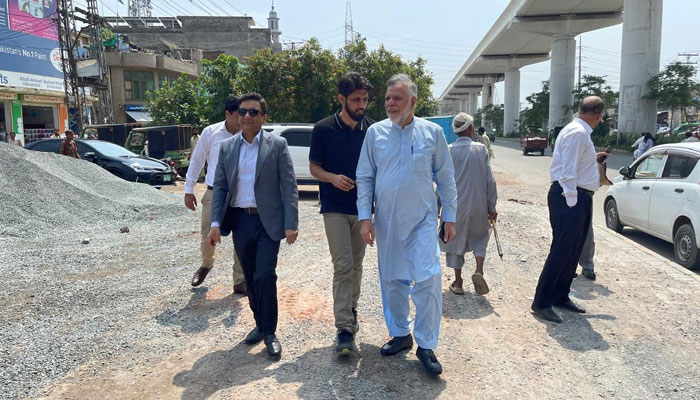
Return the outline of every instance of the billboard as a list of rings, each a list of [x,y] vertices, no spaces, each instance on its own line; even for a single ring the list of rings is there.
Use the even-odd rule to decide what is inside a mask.
[[[56,22],[57,14],[57,0],[0,0],[0,86],[11,86],[23,88],[64,92],[64,88],[61,57],[58,41],[58,34]]]

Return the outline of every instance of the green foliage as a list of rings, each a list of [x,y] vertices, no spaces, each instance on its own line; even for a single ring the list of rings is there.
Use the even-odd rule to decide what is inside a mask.
[[[492,131],[500,133],[503,132],[504,108],[503,104],[499,105],[491,104],[481,108],[477,111],[478,119],[478,124],[474,123],[476,127],[485,126],[491,127]],[[475,123],[477,120],[475,117]]]
[[[147,92],[148,102],[146,107],[153,118],[152,125],[191,124],[196,124],[200,125],[205,122],[203,118],[204,113],[203,100],[198,80],[190,80],[184,75],[173,82],[169,86],[165,86],[153,92]]]
[[[549,89],[549,81],[542,81],[542,91],[526,96],[526,100],[530,103],[530,108],[522,112],[520,125],[521,133],[537,132],[542,129],[546,131],[546,124],[548,119],[549,109],[549,98],[550,94]]]
[[[606,108],[614,107],[617,103],[619,93],[612,90],[612,87],[606,84],[605,77],[593,75],[584,75],[580,86],[579,86],[573,91],[574,95],[574,103],[572,110],[575,112],[584,98],[588,96],[596,96],[601,97],[605,104]]]
[[[337,54],[322,48],[317,39],[312,39],[299,48],[276,54],[269,48],[261,49],[245,60],[245,65],[241,65],[235,57],[222,55],[213,61],[202,61],[204,71],[198,79],[189,83],[192,93],[188,96],[171,88],[157,91],[150,95],[148,106],[156,124],[171,124],[186,120],[197,119],[203,123],[213,123],[224,119],[224,102],[229,95],[254,91],[260,93],[268,103],[270,122],[316,122],[340,108],[337,99],[337,86],[339,78],[347,71],[354,70],[364,75],[373,85],[367,115],[376,120],[385,119],[384,100],[388,78],[397,73],[405,73],[413,79],[418,88],[418,100],[415,111],[416,116],[430,116],[438,114],[438,105],[429,88],[434,83],[432,75],[425,70],[426,60],[420,57],[412,61],[405,61],[382,46],[369,52],[364,39],[359,38]],[[181,108],[188,108],[196,114],[185,117]],[[173,109],[177,103],[180,111]],[[185,87],[181,83],[177,90]]]
[[[690,65],[685,65],[679,62],[675,62],[666,66],[665,70],[653,77],[647,82],[648,94],[643,97],[648,100],[656,100],[661,105],[670,109],[670,115],[672,116],[674,110],[680,109],[683,116],[687,117],[686,110],[690,107],[696,107],[700,106],[700,102],[695,96],[700,89],[700,84],[694,78],[696,68]]]
[[[99,30],[100,36],[103,41],[108,41],[114,38],[115,34],[109,28],[103,27]]]
[[[205,95],[202,99],[203,111],[202,119],[211,123],[221,121],[225,118],[224,107],[227,98],[238,93],[240,89],[237,80],[239,73],[239,63],[237,57],[228,55],[221,54],[214,60],[202,60],[203,71],[198,80],[200,88]]]

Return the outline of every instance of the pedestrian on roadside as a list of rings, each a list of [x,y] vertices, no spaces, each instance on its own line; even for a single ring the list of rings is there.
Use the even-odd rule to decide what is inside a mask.
[[[490,167],[489,154],[486,146],[473,140],[474,132],[473,119],[471,115],[461,112],[453,118],[453,129],[459,138],[448,147],[454,167],[457,192],[457,201],[456,234],[455,239],[448,243],[439,242],[441,250],[446,253],[446,265],[455,270],[455,280],[450,286],[450,291],[458,295],[464,295],[463,281],[461,272],[465,262],[465,253],[472,251],[476,262],[476,269],[471,279],[477,294],[484,295],[490,292],[484,276],[483,267],[488,243],[491,232],[490,220],[496,220],[497,186]]]
[[[245,343],[251,345],[264,340],[269,358],[279,360],[282,350],[281,345],[275,334],[278,317],[276,265],[281,239],[286,238],[287,245],[296,242],[298,231],[298,193],[293,164],[285,139],[267,132],[261,128],[268,114],[266,101],[258,93],[249,93],[240,97],[238,111],[242,132],[222,143],[216,169],[212,196],[211,229],[208,236],[209,242],[212,247],[221,242],[221,235],[233,234],[234,248],[239,257],[246,278],[250,308],[253,312],[256,326],[245,338]]]
[[[647,151],[652,148],[655,144],[655,140],[649,132],[643,132],[642,137],[634,143],[637,144],[637,150],[635,150],[633,155],[635,160],[640,157]]]
[[[23,145],[21,141],[22,140],[16,139],[16,133],[14,132],[10,132],[9,135],[9,139],[8,143],[20,146],[21,148]]]
[[[699,140],[696,136],[695,137],[691,131],[687,131],[685,132],[685,136],[686,138],[681,142],[683,143],[696,142],[700,142],[700,138]]]
[[[75,142],[73,139],[75,133],[71,130],[66,130],[65,135],[65,139],[61,143],[59,151],[59,154],[75,158],[80,159],[80,157],[77,151],[77,147]]]
[[[553,237],[550,251],[540,276],[531,308],[535,314],[548,321],[562,323],[561,317],[551,308],[555,306],[579,313],[585,313],[584,309],[573,303],[569,296],[570,288],[591,222],[592,214],[592,196],[600,186],[600,178],[597,158],[609,155],[605,153],[596,153],[590,134],[602,119],[605,104],[597,95],[584,98],[579,107],[577,117],[561,131],[556,142],[550,169],[550,179],[552,183],[548,195],[548,205]]]
[[[485,133],[485,128],[483,127],[479,127],[477,137],[475,141],[477,141],[481,143],[485,146],[486,146],[490,160],[495,158],[491,145],[491,141],[487,135]],[[474,138],[471,139],[474,140]]]
[[[200,268],[194,274],[190,284],[195,287],[201,285],[215,264],[215,251],[209,244],[207,237],[210,231],[211,223],[210,217],[213,185],[221,144],[224,140],[232,138],[236,134],[240,132],[240,124],[238,112],[239,102],[237,97],[232,96],[225,102],[225,120],[206,127],[203,132],[201,139],[196,144],[191,155],[185,183],[185,206],[192,211],[196,210],[197,200],[194,191],[195,186],[201,171],[206,163],[208,172],[205,181],[207,189],[201,200],[202,204],[200,253],[202,260]],[[246,282],[239,259],[234,250],[233,277],[233,294],[247,295]]]
[[[195,126],[192,127],[192,135],[190,139],[190,159],[195,148],[198,141],[199,141],[200,137],[199,127],[195,125]]]
[[[363,145],[357,170],[358,216],[361,222],[361,236],[371,247],[377,239],[380,281],[385,321],[392,339],[381,348],[381,355],[390,356],[413,346],[409,300],[410,296],[415,306],[414,331],[418,348],[416,354],[427,372],[434,375],[442,373],[442,367],[434,353],[437,346],[442,312],[442,290],[440,256],[437,240],[438,211],[434,183],[441,198],[444,227],[444,238],[448,242],[454,238],[457,200],[453,166],[442,127],[413,115],[417,100],[417,87],[406,74],[397,74],[388,81],[385,99],[385,109],[389,118],[374,124],[368,130]],[[374,202],[374,224],[372,219]]]
[[[357,190],[355,184],[355,175],[360,153],[367,129],[374,122],[365,115],[372,86],[366,78],[356,72],[348,72],[339,80],[337,101],[341,104],[341,110],[315,124],[313,131],[309,156],[311,174],[319,180],[319,194],[325,229],[334,270],[333,279],[333,307],[337,337],[335,352],[339,355],[347,355],[355,351],[354,337],[359,329],[357,317],[357,306],[361,290],[362,266],[366,245],[360,233],[360,222],[357,215]]]

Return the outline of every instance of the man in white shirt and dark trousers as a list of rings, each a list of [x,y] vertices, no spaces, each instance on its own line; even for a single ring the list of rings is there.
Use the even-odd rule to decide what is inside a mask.
[[[573,303],[569,297],[570,288],[588,231],[590,227],[592,215],[592,196],[600,185],[599,170],[597,164],[597,158],[608,153],[596,153],[590,134],[601,121],[604,110],[604,103],[598,96],[585,97],[579,107],[577,117],[561,130],[556,141],[550,171],[551,187],[548,194],[548,207],[553,236],[550,252],[540,276],[531,308],[535,314],[548,321],[562,323],[561,317],[551,308],[554,306],[578,313],[585,313],[585,310]]]
[[[197,201],[193,191],[203,166],[207,163],[207,172],[205,180],[208,189],[202,198],[201,239],[200,247],[202,258],[202,265],[195,273],[191,281],[192,286],[199,286],[204,280],[214,265],[214,248],[209,245],[207,238],[211,223],[210,219],[212,192],[221,143],[225,140],[231,138],[240,131],[240,125],[238,113],[239,102],[237,97],[231,96],[225,104],[225,120],[209,126],[204,129],[191,154],[189,167],[186,175],[185,192],[185,206],[194,211],[197,205]],[[235,294],[247,295],[246,284],[239,259],[234,250],[233,281]]]

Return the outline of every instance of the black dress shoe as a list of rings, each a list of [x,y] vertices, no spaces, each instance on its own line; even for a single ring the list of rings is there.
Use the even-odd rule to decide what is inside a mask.
[[[240,294],[244,296],[247,296],[247,287],[245,282],[242,282],[242,283],[234,285],[233,288],[233,293],[236,294]]]
[[[419,346],[416,353],[417,357],[421,362],[424,368],[429,374],[434,375],[440,375],[442,372],[442,366],[437,359],[433,351],[429,349],[424,349]]]
[[[549,308],[541,308],[537,306],[533,303],[531,306],[532,311],[537,315],[543,319],[549,321],[557,323],[561,323],[562,319],[553,311],[551,307]]]
[[[394,355],[405,349],[409,349],[412,348],[413,342],[412,336],[413,335],[409,334],[405,336],[395,337],[390,340],[382,346],[381,351],[382,356],[389,356]]]
[[[577,313],[586,313],[586,310],[580,307],[574,303],[569,299],[564,303],[555,305],[556,307],[563,308],[570,311]]]
[[[253,345],[258,343],[263,340],[264,336],[261,330],[257,327],[255,327],[246,337],[244,341],[246,344]]]
[[[205,267],[200,267],[195,273],[192,279],[191,284],[193,287],[199,286],[205,279],[207,275],[210,271],[212,269],[203,268]]]
[[[596,273],[593,271],[584,269],[583,271],[582,269],[582,275],[590,280],[596,280]]]
[[[281,358],[281,354],[282,350],[281,345],[279,341],[274,334],[270,335],[266,335],[264,339],[267,351],[269,357],[274,360],[278,360]]]

